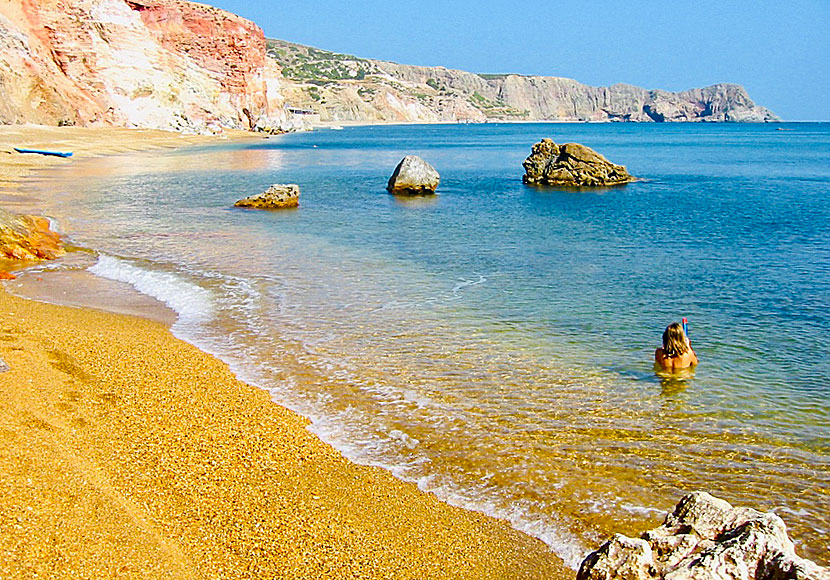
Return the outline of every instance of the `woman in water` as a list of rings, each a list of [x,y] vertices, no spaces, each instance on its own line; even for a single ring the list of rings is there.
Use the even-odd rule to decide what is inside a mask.
[[[661,367],[666,370],[672,371],[687,368],[698,364],[698,359],[695,353],[692,349],[688,338],[685,333],[681,324],[676,322],[669,325],[665,330],[662,336],[663,347],[655,350],[655,362]]]

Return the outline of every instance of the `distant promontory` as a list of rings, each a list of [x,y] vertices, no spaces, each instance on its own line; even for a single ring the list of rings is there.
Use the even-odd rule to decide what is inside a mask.
[[[212,133],[226,128],[274,131],[305,127],[318,122],[334,123],[536,121],[734,122],[779,120],[771,111],[755,104],[741,86],[727,83],[680,92],[649,90],[623,84],[595,88],[570,79],[511,74],[485,75],[438,67],[410,66],[340,54],[267,38],[256,24],[217,8],[179,0],[11,0],[0,5],[0,123],[35,123],[47,125],[106,125]]]
[[[734,84],[721,84],[679,92],[649,90],[626,84],[617,84],[607,87],[592,87],[567,78],[510,74],[479,74],[440,67],[425,67],[406,65],[339,54],[278,40],[268,40],[268,55],[280,66],[283,77],[283,92],[287,99],[303,110],[315,112],[325,122],[461,122],[510,121],[617,122],[762,122],[780,120],[773,112],[754,103],[742,86]]]

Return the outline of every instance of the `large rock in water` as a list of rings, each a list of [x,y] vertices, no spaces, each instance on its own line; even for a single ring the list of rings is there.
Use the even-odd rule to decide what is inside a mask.
[[[694,492],[684,497],[660,527],[644,533],[640,539],[633,539],[619,534],[584,559],[576,580],[656,580],[830,580],[830,571],[796,555],[792,541],[788,538],[784,522],[775,513],[763,513],[747,508],[734,508],[728,503],[703,492]]]
[[[295,184],[272,184],[265,192],[251,196],[237,201],[233,206],[240,207],[260,209],[275,209],[294,208],[298,206],[298,199],[300,192],[299,186]]]
[[[387,189],[390,193],[411,194],[431,194],[435,192],[440,180],[438,172],[428,163],[419,157],[412,155],[407,155],[397,166],[388,182]]]
[[[525,170],[523,182],[533,185],[551,185],[573,187],[592,187],[618,185],[637,180],[629,174],[624,166],[613,164],[600,154],[582,144],[570,143],[558,145],[550,139],[544,139],[533,145],[531,155],[522,163]]]
[[[47,218],[37,216],[17,215],[0,209],[0,258],[15,260],[37,260],[54,259],[65,254],[58,234],[50,229],[50,224]]]

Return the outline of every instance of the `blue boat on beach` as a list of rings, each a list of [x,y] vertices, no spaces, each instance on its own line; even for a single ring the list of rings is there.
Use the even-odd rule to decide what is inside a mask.
[[[45,150],[18,148],[16,147],[13,149],[19,153],[28,153],[67,158],[72,156],[74,154],[71,152],[62,152]]]

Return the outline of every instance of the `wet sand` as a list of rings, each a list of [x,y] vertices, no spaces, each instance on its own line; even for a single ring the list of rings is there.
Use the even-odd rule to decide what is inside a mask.
[[[489,517],[450,506],[379,469],[353,465],[306,430],[307,420],[271,402],[267,393],[236,380],[224,363],[173,337],[165,324],[146,319],[20,299],[1,291],[0,296],[0,356],[12,369],[0,375],[0,575],[4,578],[489,578],[573,578],[543,543]],[[161,134],[141,141],[139,133],[108,130],[0,128],[0,151],[4,150],[13,129],[33,138],[22,145],[100,154],[194,143],[207,138]],[[68,161],[30,156],[36,164],[0,162],[0,189],[26,194],[19,181],[32,169]],[[83,140],[83,145],[58,143],[58,138]]]
[[[182,147],[192,145],[216,143],[223,136],[186,135],[163,131],[115,128],[49,127],[34,125],[9,125],[0,127],[0,191],[9,192],[20,191],[22,180],[33,172],[42,169],[70,163],[80,158],[153,149]],[[21,154],[14,151],[14,147],[74,153],[71,158],[64,158],[34,154]],[[257,139],[262,137],[233,130],[227,133],[223,138],[244,139]]]

